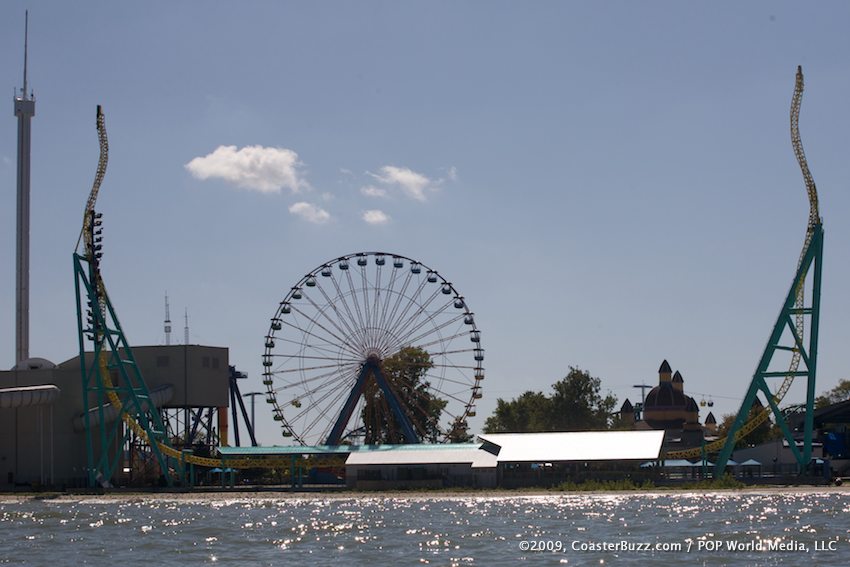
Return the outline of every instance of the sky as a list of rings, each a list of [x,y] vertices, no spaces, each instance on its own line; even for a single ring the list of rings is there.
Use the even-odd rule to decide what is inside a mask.
[[[844,2],[482,2],[161,2],[136,3],[11,1],[0,7],[0,77],[9,98],[7,112],[0,114],[0,267],[0,366],[14,366],[16,125],[11,99],[22,83],[24,10],[29,10],[29,82],[37,100],[32,132],[31,355],[61,362],[78,354],[72,258],[97,161],[96,105],[106,113],[111,159],[97,206],[104,216],[104,279],[131,345],[164,344],[164,295],[169,293],[174,342],[182,342],[184,309],[189,311],[190,342],[230,348],[230,362],[249,375],[241,391],[261,391],[263,339],[279,301],[305,273],[342,254],[369,250],[395,252],[433,266],[464,295],[482,333],[487,378],[471,429],[477,433],[500,399],[512,399],[527,390],[546,392],[574,366],[590,371],[620,401],[641,399],[633,384],[654,384],[663,358],[682,373],[686,394],[713,400],[716,417],[737,411],[791,282],[805,232],[808,208],[804,185],[790,145],[788,115],[797,64],[807,79],[799,128],[818,192],[826,236],[817,391],[825,391],[850,375],[850,193],[850,34],[850,5]],[[257,406],[259,439],[264,444],[284,444],[264,403]],[[796,384],[784,401],[801,402],[804,389]]]

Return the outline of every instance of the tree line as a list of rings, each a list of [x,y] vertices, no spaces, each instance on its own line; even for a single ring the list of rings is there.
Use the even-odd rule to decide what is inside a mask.
[[[509,401],[499,398],[493,415],[487,418],[484,428],[484,433],[515,433],[557,431],[606,430],[619,426],[618,414],[614,413],[617,402],[616,398],[609,392],[604,395],[601,392],[601,380],[576,367],[570,367],[568,374],[562,379],[552,384],[552,392],[547,395],[542,392],[526,391],[517,398]]]

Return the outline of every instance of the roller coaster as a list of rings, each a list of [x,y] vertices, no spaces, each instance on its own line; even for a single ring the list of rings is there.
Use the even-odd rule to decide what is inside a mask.
[[[98,105],[96,121],[100,151],[94,182],[85,207],[82,229],[73,258],[74,264],[78,331],[83,392],[89,486],[106,485],[120,461],[120,449],[133,433],[149,447],[151,459],[157,463],[163,476],[170,485],[176,476],[188,481],[191,467],[267,468],[289,464],[278,457],[258,457],[231,459],[204,457],[171,447],[165,429],[107,294],[100,268],[102,253],[102,220],[94,208],[108,164],[108,143],[103,112]],[[722,475],[735,444],[773,415],[802,471],[811,460],[823,241],[823,229],[818,207],[817,191],[805,157],[798,126],[804,84],[802,70],[798,66],[790,113],[792,146],[803,175],[810,207],[804,242],[792,284],[728,436],[697,448],[667,452],[665,459],[692,459],[719,452],[714,476]],[[468,335],[473,347],[454,352],[474,352],[469,378],[453,396],[464,394],[462,409],[442,431],[456,431],[474,411],[473,403],[480,397],[483,351],[478,343],[480,335],[462,298],[447,281],[440,279],[443,293],[451,296],[449,304],[461,310],[460,320],[471,327]],[[303,288],[293,288],[273,317],[264,355],[265,376],[277,420],[283,424],[284,436],[292,436],[294,421],[284,416],[270,381],[275,372],[286,373],[288,368],[271,369],[274,340],[284,314],[290,313],[292,299],[300,299]],[[803,447],[801,452],[789,426],[786,413],[778,407],[797,376],[807,378]],[[363,389],[367,371],[360,371],[345,405],[345,413],[340,415],[325,438],[338,443],[344,428]],[[394,414],[404,424],[403,412],[378,373],[369,367],[392,405]],[[310,287],[331,271],[328,263],[305,277],[304,286]],[[775,370],[772,365],[777,352],[791,353],[787,370]],[[364,254],[335,260],[339,270],[347,271],[350,259],[365,267]],[[104,414],[109,405],[122,417],[108,427]],[[751,411],[760,392],[768,403],[758,414]],[[782,378],[782,383],[773,393],[768,386],[767,379]],[[417,438],[421,434],[409,424],[403,438]],[[420,274],[421,264],[412,260],[408,273]],[[382,265],[384,254],[374,252],[374,264]],[[90,419],[91,399],[100,420]],[[93,355],[86,355],[86,341],[93,343]],[[424,282],[439,281],[429,270]],[[375,314],[382,304],[374,293]],[[393,256],[398,269],[404,258]],[[314,334],[314,322],[303,335]],[[364,352],[375,358],[365,341]],[[297,408],[301,405],[297,397],[290,404]],[[328,310],[318,309],[321,318]],[[359,430],[352,425],[352,435]],[[455,330],[457,336],[468,336]],[[301,354],[302,360],[312,356]],[[355,302],[357,293],[350,293]]]
[[[100,152],[94,181],[86,204],[81,232],[74,255],[75,286],[77,302],[77,316],[83,396],[89,486],[107,485],[115,472],[121,456],[120,448],[124,446],[132,433],[147,445],[165,480],[170,486],[176,475],[188,482],[192,466],[223,467],[224,460],[194,455],[189,451],[176,449],[168,443],[163,422],[144,380],[108,295],[100,269],[102,254],[102,219],[95,206],[108,163],[109,146],[102,107],[98,106],[96,121]],[[225,466],[232,468],[273,467],[285,464],[281,459],[258,458],[228,459]],[[109,405],[122,417],[109,425],[105,417]],[[86,356],[86,341],[93,343],[93,355]],[[95,403],[95,420],[89,407],[91,398]]]
[[[823,227],[819,211],[817,189],[807,163],[799,131],[799,117],[804,87],[802,68],[798,66],[790,112],[790,126],[792,147],[802,173],[809,203],[809,213],[804,241],[794,278],[740,408],[726,437],[693,449],[667,452],[666,459],[693,459],[720,451],[715,464],[715,477],[722,476],[736,443],[745,437],[773,415],[802,472],[809,466],[812,456],[813,416],[814,407],[823,248]],[[789,426],[787,417],[779,406],[797,376],[807,378],[803,447],[801,452]],[[788,352],[792,356],[787,371],[774,370],[772,364],[777,352]],[[760,391],[768,402],[762,410],[751,416],[754,401]],[[782,382],[775,392],[771,392],[766,380],[781,378]],[[806,319],[810,324],[806,338]]]

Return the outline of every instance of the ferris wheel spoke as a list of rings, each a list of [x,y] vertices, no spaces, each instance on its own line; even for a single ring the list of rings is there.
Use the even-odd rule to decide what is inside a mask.
[[[281,393],[285,390],[297,387],[303,387],[307,384],[320,380],[324,380],[335,376],[339,374],[341,378],[347,378],[343,373],[349,370],[349,366],[345,367],[340,367],[330,372],[320,374],[299,380],[287,383],[281,386],[275,387],[272,391],[275,393]]]
[[[366,274],[366,266],[361,266],[360,268],[361,278],[361,291],[363,295],[363,305],[364,319],[367,337],[367,348],[371,347],[371,330],[372,326],[371,322],[370,303],[368,291],[370,286]],[[379,275],[380,273],[382,266],[377,266],[376,270]]]
[[[395,342],[389,347],[393,350],[399,348],[404,345],[413,345],[426,338],[436,335],[434,340],[438,342],[445,348],[446,340],[443,336],[441,331],[457,323],[463,318],[462,314],[453,318],[441,321],[439,317],[430,317],[422,320],[412,328],[408,329],[402,334],[395,336]],[[431,327],[415,337],[412,336],[430,323]]]
[[[343,321],[343,326],[347,327],[347,329],[342,328],[338,320],[333,318],[327,313],[327,309],[322,307],[313,299],[311,294],[304,291],[303,296],[314,309],[317,314],[319,315],[333,327],[335,328],[337,332],[344,336],[352,333],[351,330]],[[332,305],[330,302],[328,305]]]
[[[480,367],[478,366],[472,366],[457,364],[440,364],[436,363],[432,365],[435,368],[440,368],[462,370],[474,370]]]
[[[340,366],[335,364],[333,365],[322,365],[309,367],[297,368],[276,369],[273,374],[285,374],[299,372],[332,368],[337,368]]]
[[[442,386],[443,383],[447,383],[454,384],[460,386],[464,388],[471,389],[474,385],[469,381],[473,379],[467,378],[467,380],[461,380],[453,378],[447,378],[442,376],[430,375],[426,375],[426,377],[434,378],[439,386]],[[431,382],[432,386],[435,382]]]
[[[470,347],[469,349],[465,349],[449,350],[438,352],[428,353],[433,357],[444,357],[450,355],[468,353],[473,353],[475,349]]]
[[[354,338],[359,336],[359,330],[349,311],[348,312],[348,318],[341,312],[337,306],[337,301],[333,300],[325,290],[323,286],[319,285],[317,287],[325,300],[327,305],[331,307],[342,325],[347,329],[347,336]],[[335,288],[338,294],[342,294],[335,279],[331,276]],[[343,305],[347,307],[347,305],[343,300]],[[341,298],[341,295],[336,296]]]
[[[391,273],[390,282],[384,294],[384,299],[382,307],[380,311],[380,317],[378,318],[377,327],[382,331],[386,332],[386,319],[390,303],[395,294],[395,284],[401,277],[402,270],[393,270]],[[411,278],[413,275],[412,271],[408,270],[403,272],[406,273],[408,278]]]
[[[325,373],[300,380],[296,382],[288,383],[273,389],[274,394],[285,394],[287,390],[295,388],[300,388],[302,393],[313,393],[322,387],[347,380],[351,376],[346,374],[346,368],[341,368],[332,372]],[[311,383],[321,381],[319,387],[312,389]]]
[[[345,388],[323,388],[305,392],[304,398],[310,398],[311,404],[301,410],[293,415],[292,421],[297,422],[307,419],[310,414],[317,413],[320,418],[327,413],[328,408],[333,406],[330,404],[326,405],[322,405],[329,397],[340,392],[344,392]],[[321,395],[313,399],[313,394],[319,394],[321,391]],[[327,384],[322,384],[326,387]]]
[[[410,278],[406,281],[402,290],[400,291],[392,311],[384,327],[386,334],[386,339],[391,340],[396,326],[403,323],[405,317],[413,302],[412,297],[419,297],[422,291],[427,284],[427,278],[421,278],[418,285],[410,296],[406,295]],[[397,310],[401,305],[402,300],[406,300],[405,304],[400,314]],[[382,344],[381,347],[386,353],[386,344]]]
[[[292,310],[300,314],[309,320],[312,325],[321,329],[329,335],[338,340],[338,344],[348,347],[352,353],[356,355],[356,347],[349,342],[346,338],[341,337],[313,318],[310,317],[298,307],[293,305]]]
[[[340,389],[336,396],[329,403],[324,406],[324,411],[319,411],[317,416],[304,429],[304,435],[307,436],[320,422],[330,416],[333,422],[333,416],[328,414],[330,409],[338,407],[343,398],[347,393],[344,389]],[[329,397],[335,391],[331,390],[316,403],[319,404]]]
[[[397,338],[402,335],[406,329],[410,327],[434,300],[440,293],[439,287],[423,302],[425,303],[410,298],[404,310],[396,321],[392,322],[392,326],[388,334],[388,338],[399,344],[405,344]],[[407,315],[413,305],[418,305],[418,307],[412,315]],[[385,349],[390,345],[384,345]]]
[[[291,328],[301,335],[311,337],[332,346],[336,345],[337,349],[341,347],[346,350],[351,354],[355,356],[359,356],[359,353],[350,348],[349,344],[345,341],[338,341],[335,343],[324,337],[291,322],[290,320],[280,319],[281,324]],[[298,344],[304,344],[304,342],[289,341]]]
[[[445,343],[450,344],[455,340],[469,335],[469,331],[463,331],[444,337],[440,337],[431,341],[423,343],[417,342],[428,335],[423,335],[411,340],[410,343],[420,348],[425,349],[428,347]]]
[[[348,284],[350,292],[349,296],[352,300],[354,305],[354,311],[357,316],[357,319],[360,327],[363,331],[363,335],[366,342],[363,344],[368,344],[368,336],[366,333],[368,329],[365,323],[365,320],[361,311],[358,296],[357,290],[355,286],[349,269],[345,271],[345,279]]]
[[[293,345],[297,345],[304,348],[331,356],[338,356],[338,349],[332,349],[312,343],[307,343],[277,336],[279,337],[268,337],[273,338],[278,341]],[[327,343],[325,344],[331,345],[331,343]]]
[[[462,313],[444,321],[438,325],[434,323],[435,318],[431,317],[423,320],[414,327],[406,331],[406,334],[399,336],[397,341],[398,345],[405,344],[414,344],[424,338],[436,333],[440,336],[440,331],[463,320],[465,315]],[[430,323],[432,327],[422,334],[419,335],[414,338],[409,337],[424,327]]]
[[[389,332],[390,324],[394,319],[402,300],[406,295],[407,290],[409,287],[414,275],[412,272],[408,272],[407,276],[401,289],[396,294],[395,302],[393,305],[392,310],[382,319],[381,327],[385,332]],[[420,286],[424,286],[425,281],[423,277],[420,280]]]
[[[370,327],[373,329],[372,334],[372,341],[373,347],[378,341],[380,336],[379,331],[379,311],[381,304],[381,295],[384,291],[382,285],[382,269],[378,268],[373,290],[372,311],[370,321]],[[390,277],[392,277],[393,271],[391,268],[390,273]]]
[[[294,361],[315,360],[334,361],[341,365],[345,363],[355,363],[359,360],[351,358],[347,359],[341,358],[337,356],[330,357],[326,356],[315,356],[296,354],[273,354],[270,356],[277,358],[286,358],[285,362]]]
[[[348,316],[348,319],[353,327],[354,331],[352,338],[355,338],[361,342],[360,346],[366,343],[365,342],[364,330],[362,326],[362,322],[359,322],[359,317],[355,317],[351,310],[351,307],[345,299],[346,295],[342,290],[339,282],[332,273],[330,277],[337,294],[336,297],[338,302],[342,304],[343,308]]]
[[[438,318],[438,316],[448,309],[452,302],[451,300],[439,307],[434,311],[427,311],[431,304],[442,293],[439,288],[421,304],[415,312],[407,318],[405,324],[395,330],[394,336],[399,337],[406,337],[417,329]]]

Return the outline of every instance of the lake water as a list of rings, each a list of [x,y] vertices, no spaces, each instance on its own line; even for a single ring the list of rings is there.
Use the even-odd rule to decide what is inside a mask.
[[[721,565],[793,565],[846,566],[850,560],[850,492],[838,490],[765,492],[560,494],[536,496],[309,496],[226,495],[70,497],[48,500],[0,501],[0,564],[43,565],[365,565],[484,565],[524,563],[550,565]]]

